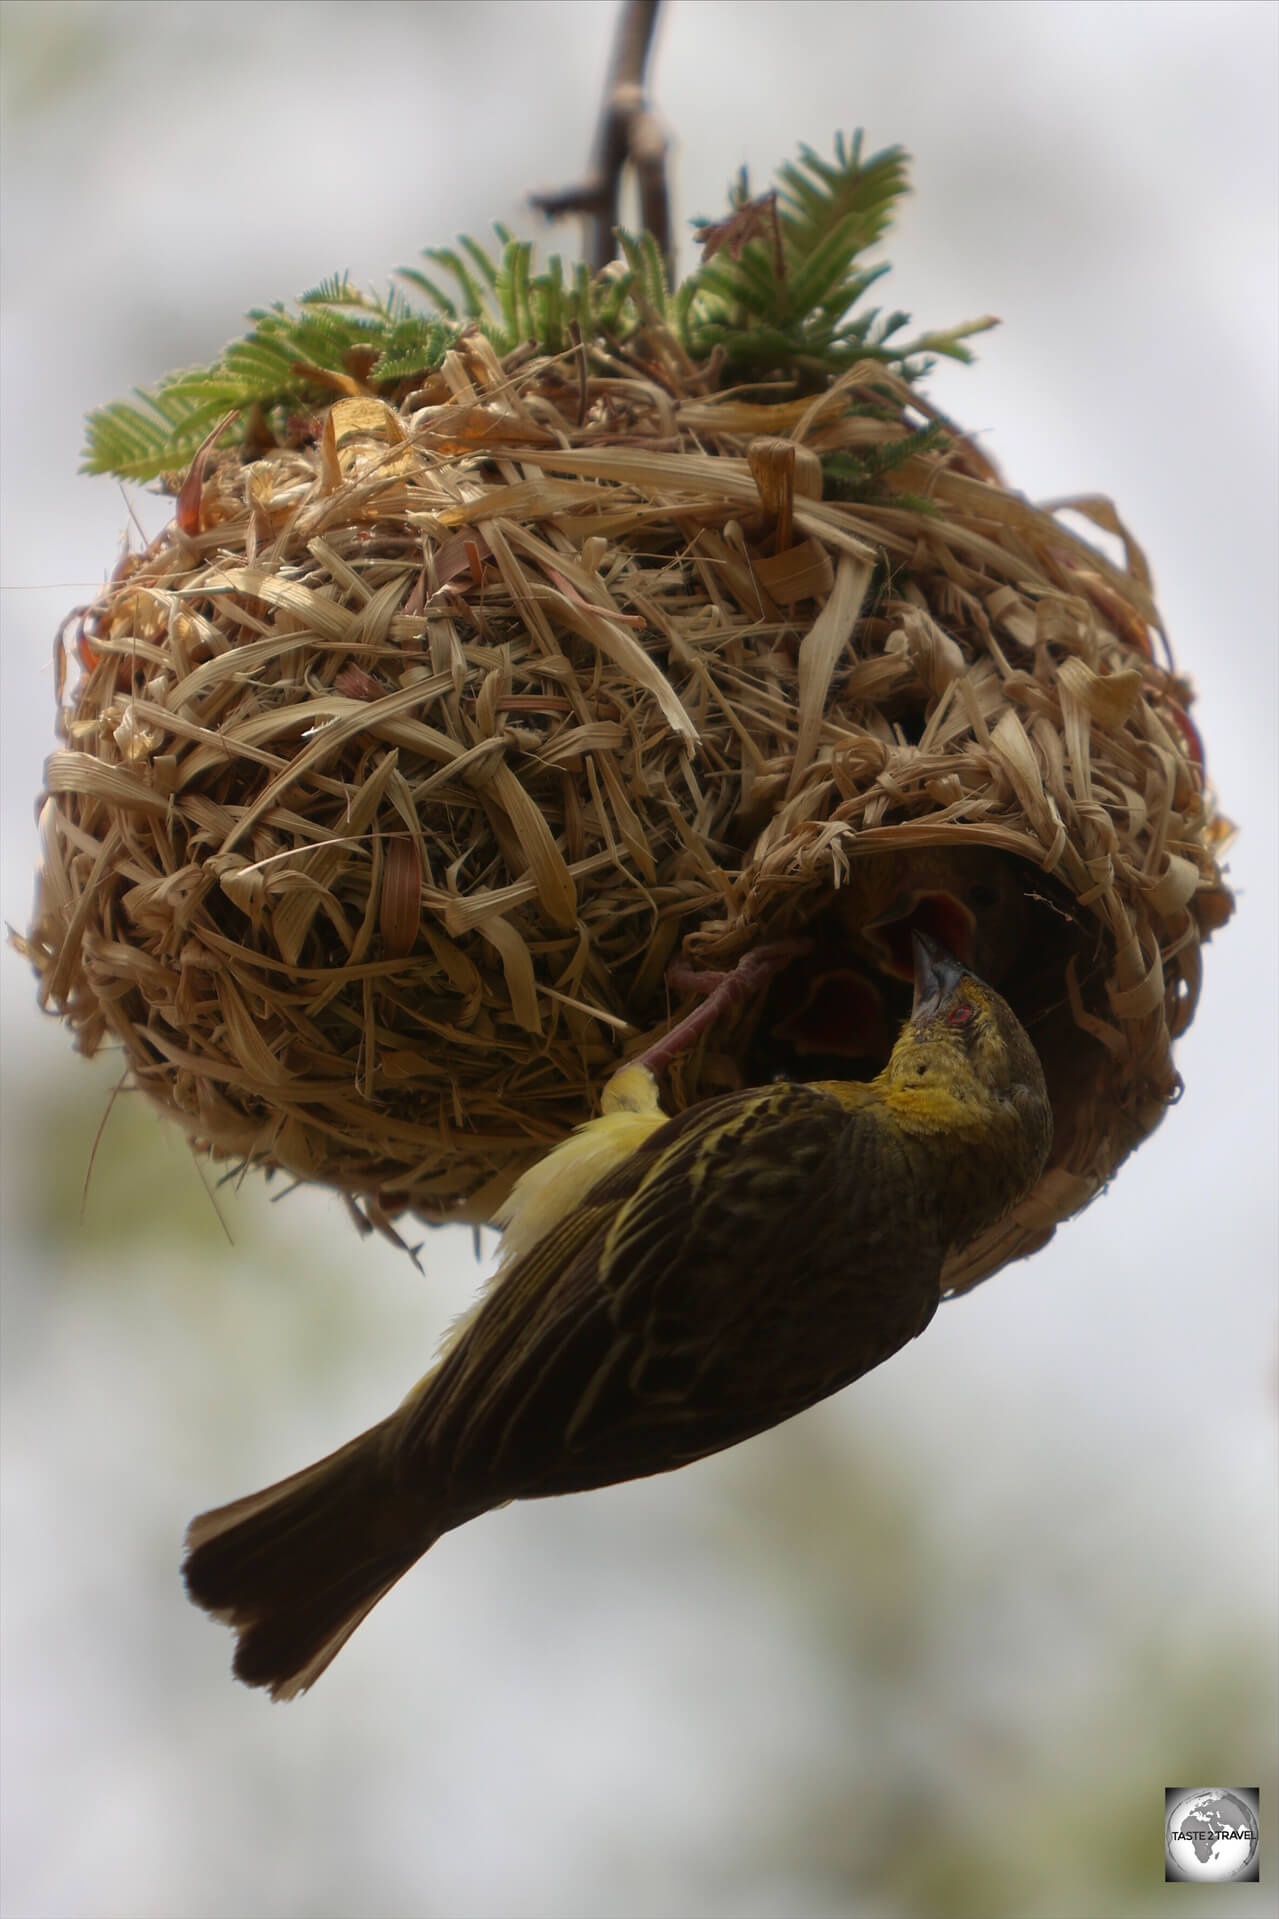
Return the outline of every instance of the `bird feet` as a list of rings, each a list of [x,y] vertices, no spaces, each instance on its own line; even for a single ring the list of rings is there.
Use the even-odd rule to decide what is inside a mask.
[[[648,1048],[635,1061],[655,1075],[725,1013],[753,997],[793,960],[813,950],[810,939],[784,939],[754,948],[742,956],[730,971],[697,968],[682,960],[674,961],[667,971],[668,984],[680,991],[691,991],[705,995],[700,1005],[696,1006]]]

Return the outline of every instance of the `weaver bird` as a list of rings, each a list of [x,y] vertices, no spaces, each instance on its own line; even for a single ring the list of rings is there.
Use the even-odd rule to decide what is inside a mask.
[[[677,1468],[786,1420],[880,1364],[926,1328],[937,1307],[942,1260],[1004,1215],[1035,1184],[1050,1148],[1051,1115],[1041,1067],[1031,1043],[1004,999],[922,935],[916,942],[914,1006],[883,1071],[871,1082],[772,1083],[718,1096],[664,1118],[648,1066],[622,1068],[607,1112],[576,1136],[598,1174],[584,1185],[572,1138],[556,1149],[563,1178],[557,1210],[552,1178],[514,1195],[512,1255],[435,1366],[388,1418],[317,1464],[263,1491],[195,1519],[188,1532],[185,1577],[191,1597],[237,1630],[236,1675],[286,1698],[310,1686],[379,1599],[441,1535],[508,1501],[584,1490]]]

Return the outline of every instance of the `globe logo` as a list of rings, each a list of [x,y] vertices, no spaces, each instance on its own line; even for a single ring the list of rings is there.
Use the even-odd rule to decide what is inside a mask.
[[[1166,1824],[1166,1879],[1216,1883],[1258,1878],[1259,1824],[1256,1793],[1250,1789],[1202,1788],[1194,1790],[1170,1789],[1167,1795]]]

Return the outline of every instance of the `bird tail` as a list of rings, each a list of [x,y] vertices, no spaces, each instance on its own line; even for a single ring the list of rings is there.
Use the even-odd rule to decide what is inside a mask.
[[[401,1485],[392,1465],[395,1415],[314,1465],[266,1489],[195,1518],[188,1529],[183,1574],[190,1598],[237,1631],[234,1673],[247,1684],[268,1687],[274,1699],[288,1699],[311,1686],[366,1615],[439,1536],[461,1519],[419,1488]]]

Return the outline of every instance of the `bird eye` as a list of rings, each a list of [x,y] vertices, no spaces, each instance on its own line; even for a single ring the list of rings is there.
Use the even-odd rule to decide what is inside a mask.
[[[974,1009],[972,1005],[962,1001],[948,1010],[946,1017],[947,1025],[954,1027],[960,1027],[969,1023],[974,1015]]]

